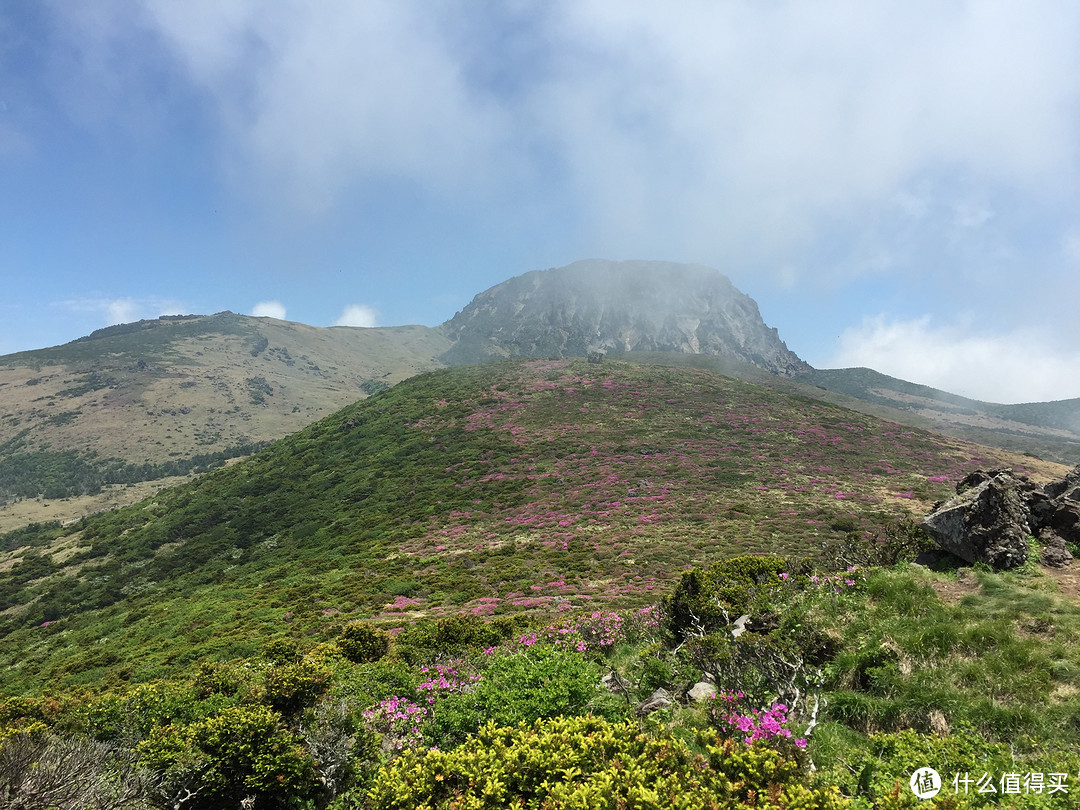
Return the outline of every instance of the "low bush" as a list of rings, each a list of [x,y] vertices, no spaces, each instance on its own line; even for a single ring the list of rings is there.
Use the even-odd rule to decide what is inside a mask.
[[[390,646],[390,635],[384,631],[365,622],[358,622],[347,625],[337,638],[337,644],[345,658],[354,663],[360,664],[378,661],[388,653]]]
[[[780,574],[788,575],[793,564],[785,558],[774,556],[753,556],[747,555],[720,561],[706,568],[695,568],[683,573],[671,596],[666,599],[664,607],[668,628],[678,641],[693,632],[706,633],[728,625],[740,616],[753,611],[755,603],[770,591],[779,589],[785,583]]]
[[[663,733],[653,736],[641,733],[632,722],[614,724],[597,717],[562,717],[509,727],[489,723],[455,751],[411,750],[380,771],[367,797],[347,797],[334,806],[338,808],[370,807],[376,810],[401,810],[417,808],[613,807],[696,809],[733,807],[831,809],[848,806],[834,787],[811,784],[799,766],[768,747],[719,740],[714,733],[703,733],[696,743],[704,753],[695,753],[688,744]]]
[[[539,719],[583,714],[601,694],[597,686],[601,675],[598,666],[575,652],[547,646],[535,646],[524,652],[494,656],[475,685],[450,693],[434,703],[429,730],[430,742],[444,748],[455,746],[490,720],[498,725],[513,725],[520,722],[531,723]]]
[[[140,765],[162,775],[157,798],[167,806],[180,806],[188,810],[219,810],[223,807],[238,807],[245,799],[254,799],[256,807],[275,807],[300,806],[317,793],[316,764],[304,746],[302,739],[287,728],[279,714],[264,706],[238,706],[225,709],[214,715],[187,725],[172,724],[156,730],[136,747]]]
[[[501,617],[488,621],[478,616],[464,615],[445,616],[435,621],[420,622],[407,628],[397,635],[394,641],[395,654],[407,662],[416,663],[432,659],[448,657],[469,649],[482,649],[497,645],[525,627],[527,622],[525,617]]]

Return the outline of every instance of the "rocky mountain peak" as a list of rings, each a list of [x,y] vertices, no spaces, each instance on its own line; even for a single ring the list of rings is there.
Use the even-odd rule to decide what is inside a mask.
[[[501,357],[584,356],[591,352],[624,352],[645,351],[719,355],[756,365],[775,374],[789,376],[811,369],[763,322],[756,303],[716,270],[704,266],[656,261],[613,261],[593,259],[514,277],[475,296],[471,303],[443,325],[444,333],[456,344],[440,359],[451,364],[471,363]]]

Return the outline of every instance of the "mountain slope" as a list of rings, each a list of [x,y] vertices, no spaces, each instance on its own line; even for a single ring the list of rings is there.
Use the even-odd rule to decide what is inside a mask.
[[[755,302],[737,289],[719,272],[702,266],[666,262],[585,260],[557,269],[531,272],[511,279],[476,296],[468,306],[443,325],[447,336],[456,343],[442,358],[452,365],[505,357],[582,356],[594,351],[609,352],[657,351],[717,355],[748,362],[776,374],[789,375],[809,369],[762,320]]]
[[[278,439],[350,403],[415,374],[442,365],[434,358],[450,345],[438,330],[417,326],[365,329],[312,327],[290,322],[220,313],[213,316],[170,317],[104,329],[66,345],[0,357],[0,500],[44,494],[51,499],[93,492],[104,484],[160,478],[250,452],[251,446]]]
[[[921,419],[926,426],[949,435],[1069,464],[1080,463],[1080,399],[1007,405],[979,401],[892,377],[867,368],[815,369],[798,374],[797,380],[873,404],[911,413]]]
[[[756,304],[716,271],[690,264],[591,261],[515,277],[476,296],[470,304],[440,327],[324,328],[224,313],[212,316],[178,316],[111,327],[63,346],[0,357],[0,532],[40,521],[72,519],[144,497],[151,490],[246,454],[352,402],[417,373],[451,364],[503,357],[583,355],[590,350],[635,357],[664,356],[676,363],[710,367],[786,390],[808,393],[795,383],[835,392],[816,396],[906,424],[1064,462],[1080,462],[1080,401],[1004,406],[976,402],[864,370],[812,370],[762,322]]]
[[[28,531],[1,538],[10,550],[0,560],[0,668],[10,685],[87,684],[111,678],[142,679],[181,669],[202,658],[251,655],[267,637],[328,633],[352,617],[403,623],[416,616],[575,610],[651,603],[686,567],[749,552],[811,554],[821,543],[854,532],[873,533],[891,519],[919,512],[951,492],[951,483],[973,469],[1023,460],[701,370],[604,362],[530,360],[444,370],[421,375],[320,421],[242,462],[167,491],[150,501],[85,519],[68,528]]]
[[[134,500],[148,489],[135,484],[200,472],[290,433],[343,406],[416,373],[456,363],[506,356],[584,355],[589,348],[654,349],[723,354],[784,374],[807,367],[762,322],[755,303],[712,269],[671,263],[588,261],[557,270],[521,275],[479,295],[467,308],[440,327],[323,328],[225,313],[209,316],[172,316],[109,327],[62,346],[0,357],[0,532],[35,521],[66,520]]]

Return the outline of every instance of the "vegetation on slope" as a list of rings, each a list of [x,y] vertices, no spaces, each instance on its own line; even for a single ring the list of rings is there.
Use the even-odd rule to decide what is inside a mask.
[[[400,626],[421,615],[499,615],[525,611],[557,612],[639,605],[656,599],[684,568],[750,552],[805,555],[828,539],[867,532],[947,494],[949,482],[986,463],[982,450],[702,371],[625,364],[597,366],[575,361],[527,361],[441,371],[410,380],[321,421],[243,462],[163,493],[149,502],[84,519],[60,532],[23,533],[0,573],[1,662],[11,687],[154,678],[210,656],[250,656],[265,637],[328,633],[345,619],[371,617]]]
[[[183,474],[223,454],[229,458],[292,432],[315,420],[413,374],[442,365],[434,359],[449,344],[438,330],[415,326],[363,329],[340,327],[324,329],[268,319],[221,313],[213,316],[170,317],[111,327],[61,346],[0,357],[0,508],[15,499],[41,497],[48,501],[93,493],[112,482],[127,483]],[[36,519],[69,518],[81,512],[56,503],[49,514],[46,505]]]
[[[535,619],[453,617],[417,622],[390,639],[370,624],[349,624],[327,642],[274,640],[249,659],[204,662],[186,677],[89,693],[65,692],[0,700],[0,794],[23,797],[50,777],[87,788],[63,806],[221,808],[247,801],[257,808],[569,807],[711,808],[746,806],[765,808],[913,807],[921,803],[907,785],[915,768],[933,766],[943,778],[937,807],[1080,807],[1080,611],[1036,571],[1004,575],[980,572],[971,598],[949,606],[936,593],[957,584],[955,571],[937,574],[915,567],[851,566],[839,572],[773,557],[742,557],[686,573],[662,606]],[[735,639],[722,612],[687,626],[671,606],[705,580],[696,596],[729,612],[752,611],[747,631]],[[713,678],[718,694],[695,703],[685,692],[701,678]],[[634,710],[661,688],[673,701],[643,717]],[[58,806],[54,797],[24,807]],[[868,558],[883,548],[863,546]]]
[[[913,768],[930,764],[944,776],[941,806],[1080,806],[1080,610],[1037,571],[965,574],[970,594],[952,605],[937,596],[959,584],[955,575],[905,565],[924,539],[897,519],[948,493],[950,482],[987,461],[976,448],[698,370],[533,360],[432,373],[361,402],[240,463],[140,504],[63,527],[53,523],[4,536],[0,729],[0,796],[27,807],[208,808],[506,807],[910,807],[918,803],[906,784]],[[717,697],[694,703],[686,689],[702,678],[716,683]],[[644,717],[636,709],[662,687],[673,701]],[[983,774],[1000,787],[995,795],[975,789]],[[1052,789],[1065,775],[1071,793]]]
[[[817,369],[797,375],[800,381],[861,400],[868,404],[909,412],[930,423],[930,428],[965,439],[1070,464],[1080,462],[1080,399],[1005,405],[979,401],[892,377],[867,368]]]

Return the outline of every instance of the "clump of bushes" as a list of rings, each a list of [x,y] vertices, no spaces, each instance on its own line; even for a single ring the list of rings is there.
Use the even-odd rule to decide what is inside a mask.
[[[770,748],[720,740],[714,732],[701,732],[696,741],[697,753],[685,742],[666,733],[644,734],[632,722],[612,723],[594,716],[546,719],[507,727],[489,723],[454,751],[412,749],[380,771],[367,797],[369,807],[379,810],[427,808],[580,807],[693,808],[749,807],[764,808],[815,808],[825,810],[849,806],[834,787],[811,783],[799,765]]]
[[[228,707],[213,715],[186,725],[171,724],[155,730],[136,747],[141,766],[162,775],[156,798],[170,806],[181,806],[195,810],[214,810],[226,806],[237,807],[245,799],[254,798],[257,806],[283,806],[314,797],[319,788],[314,760],[304,746],[300,737],[286,727],[280,715],[265,705]]]
[[[513,725],[520,722],[531,723],[539,719],[583,714],[603,695],[598,688],[600,670],[596,664],[575,652],[548,646],[538,645],[514,654],[494,654],[484,670],[483,676],[471,688],[458,690],[435,703],[429,727],[430,741],[442,748],[453,747],[478,730],[485,722],[492,721],[499,725]]]
[[[413,663],[447,657],[469,649],[483,649],[498,645],[527,626],[529,620],[524,616],[500,617],[487,621],[478,616],[454,615],[409,626],[394,638],[394,652],[400,659]]]
[[[346,659],[356,664],[372,663],[378,661],[388,653],[390,646],[390,635],[386,632],[365,622],[358,622],[347,625],[338,637],[337,644]]]
[[[882,527],[874,536],[865,536],[860,532],[850,529],[841,537],[824,543],[818,555],[818,562],[828,570],[841,570],[853,566],[873,566],[890,567],[903,562],[911,562],[924,552],[941,550],[919,524],[909,518],[891,522]]]

